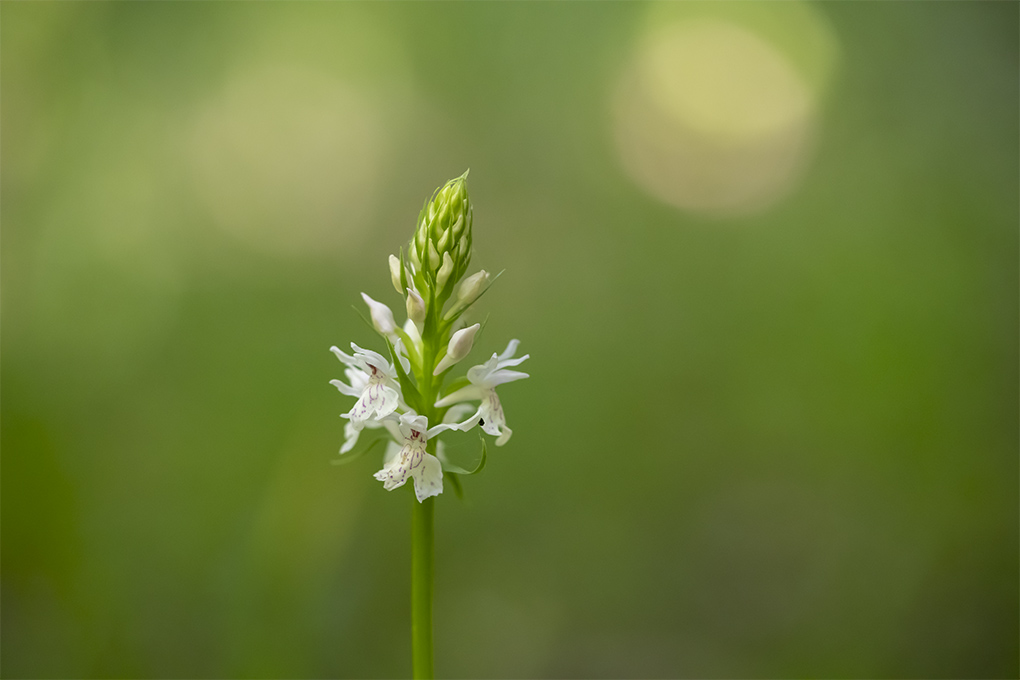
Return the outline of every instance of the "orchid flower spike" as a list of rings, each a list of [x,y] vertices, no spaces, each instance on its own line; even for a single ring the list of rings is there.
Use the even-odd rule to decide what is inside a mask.
[[[486,433],[497,437],[496,446],[503,446],[510,438],[513,432],[507,425],[501,404],[495,390],[498,385],[530,377],[525,373],[506,369],[520,364],[530,356],[514,357],[520,341],[513,339],[501,355],[493,354],[489,360],[468,370],[467,377],[471,384],[452,393],[436,402],[436,407],[440,408],[466,401],[480,400],[480,405],[475,414],[466,422],[478,422]]]

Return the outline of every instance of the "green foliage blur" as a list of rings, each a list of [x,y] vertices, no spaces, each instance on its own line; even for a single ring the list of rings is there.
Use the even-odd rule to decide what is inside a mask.
[[[473,269],[507,270],[480,304],[489,321],[465,367],[520,337],[532,377],[500,390],[513,436],[465,486],[465,502],[446,492],[437,504],[436,671],[446,677],[1009,677],[1018,676],[1018,206],[1020,202],[1017,3],[356,3],[0,3],[2,426],[0,621],[3,677],[400,677],[409,674],[409,491],[383,491],[377,454],[334,467],[349,403],[327,381],[343,375],[329,345],[381,347],[354,311],[362,290],[400,311],[385,262],[409,239],[424,198],[468,167],[475,213]],[[742,163],[733,138],[660,135],[625,78],[652,33],[683,13],[720,14],[703,35],[729,35],[773,81],[745,80],[763,106],[709,110],[699,121],[749,133],[788,113],[803,124],[782,155]],[[708,101],[671,84],[679,53],[730,48],[680,37],[646,53],[666,84],[645,94],[684,116]],[[757,199],[732,209],[729,184],[707,205],[695,180],[715,168],[756,183]],[[783,28],[794,8],[819,38]],[[453,454],[470,464],[478,443],[469,437]]]

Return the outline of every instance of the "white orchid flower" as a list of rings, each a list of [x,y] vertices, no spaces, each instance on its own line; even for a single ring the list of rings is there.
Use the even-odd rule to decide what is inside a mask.
[[[410,412],[399,416],[399,430],[403,440],[401,448],[394,455],[392,446],[389,452],[383,468],[373,476],[384,483],[384,489],[390,491],[403,485],[409,477],[413,478],[416,497],[420,503],[427,498],[442,493],[443,487],[443,479],[442,466],[438,458],[426,452],[428,439],[443,431],[460,429],[460,425],[453,423],[443,423],[429,429],[427,417]]]
[[[336,379],[329,381],[344,395],[356,397],[357,401],[350,411],[342,416],[350,419],[350,426],[360,431],[369,420],[379,420],[394,412],[401,403],[400,387],[395,379],[396,373],[394,366],[378,353],[361,348],[351,342],[354,355],[348,355],[335,346],[329,348],[348,368],[344,371],[350,385]],[[403,347],[397,347],[397,355],[403,365],[407,361],[400,351]],[[344,428],[350,442],[352,429]]]
[[[520,364],[530,357],[527,355],[513,359],[520,342],[514,338],[501,355],[493,354],[491,358],[483,364],[472,367],[467,373],[467,378],[471,384],[448,395],[437,402],[436,406],[440,408],[465,401],[480,400],[480,405],[474,416],[466,422],[478,422],[486,433],[497,437],[496,446],[502,446],[511,438],[512,430],[507,426],[501,403],[494,389],[499,385],[529,377],[526,373],[506,369]]]
[[[388,467],[402,449],[402,445],[396,441],[404,439],[395,421],[387,418],[382,424],[388,428],[394,439],[388,441],[384,456],[384,467]],[[458,424],[457,430],[464,429],[469,429],[476,423],[469,421],[465,423],[457,423],[463,418],[474,411],[474,407],[466,403],[461,403],[450,408],[442,419],[444,424]],[[441,440],[436,440],[436,456],[445,465],[445,443]],[[379,427],[379,425],[372,423],[369,427]]]

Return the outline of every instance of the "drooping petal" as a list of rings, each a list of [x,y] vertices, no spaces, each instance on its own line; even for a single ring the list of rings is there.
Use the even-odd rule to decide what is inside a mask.
[[[512,430],[504,424],[502,433],[495,442],[496,446],[502,446],[507,443],[510,438],[512,434]]]
[[[353,449],[359,439],[360,433],[363,428],[362,424],[352,421],[348,421],[345,425],[344,432],[345,440],[339,452],[341,455],[348,452]]]
[[[483,431],[490,435],[498,437],[496,445],[501,446],[508,441],[512,432],[507,426],[501,403],[494,390],[489,390],[479,408],[478,414],[481,419]]]
[[[385,490],[390,491],[403,485],[410,474],[410,469],[416,454],[424,455],[425,453],[405,444],[391,461],[380,470],[374,474],[375,479],[383,482]]]
[[[500,426],[496,423],[494,419],[482,419],[482,423],[481,427],[484,432],[492,436],[501,436],[501,431]]]
[[[435,456],[425,453],[420,464],[413,471],[415,493],[419,502],[423,502],[426,498],[440,494],[443,490],[442,467],[440,460]]]
[[[383,427],[385,422],[381,423],[373,420],[357,421],[349,420],[345,425],[344,435],[345,437],[345,442],[339,451],[341,455],[351,450],[356,444],[363,429],[377,429]]]
[[[384,489],[390,491],[403,485],[409,477],[414,479],[415,493],[419,501],[442,492],[442,467],[439,459],[425,452],[422,442],[417,441],[406,441],[396,454],[389,458],[383,468],[374,474],[375,479],[384,482]]]
[[[485,398],[481,403],[479,411],[484,422],[483,427],[483,431],[496,436],[500,434],[500,428],[506,425],[505,417],[501,403],[494,390],[490,390],[487,394]]]

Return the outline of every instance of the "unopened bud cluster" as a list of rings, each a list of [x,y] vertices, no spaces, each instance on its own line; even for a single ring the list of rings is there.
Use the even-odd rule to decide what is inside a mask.
[[[421,210],[414,235],[408,249],[408,256],[416,271],[415,280],[420,289],[433,286],[437,298],[447,298],[452,285],[464,275],[470,262],[471,254],[473,213],[466,187],[467,171],[462,176],[448,182],[434,194]]]

